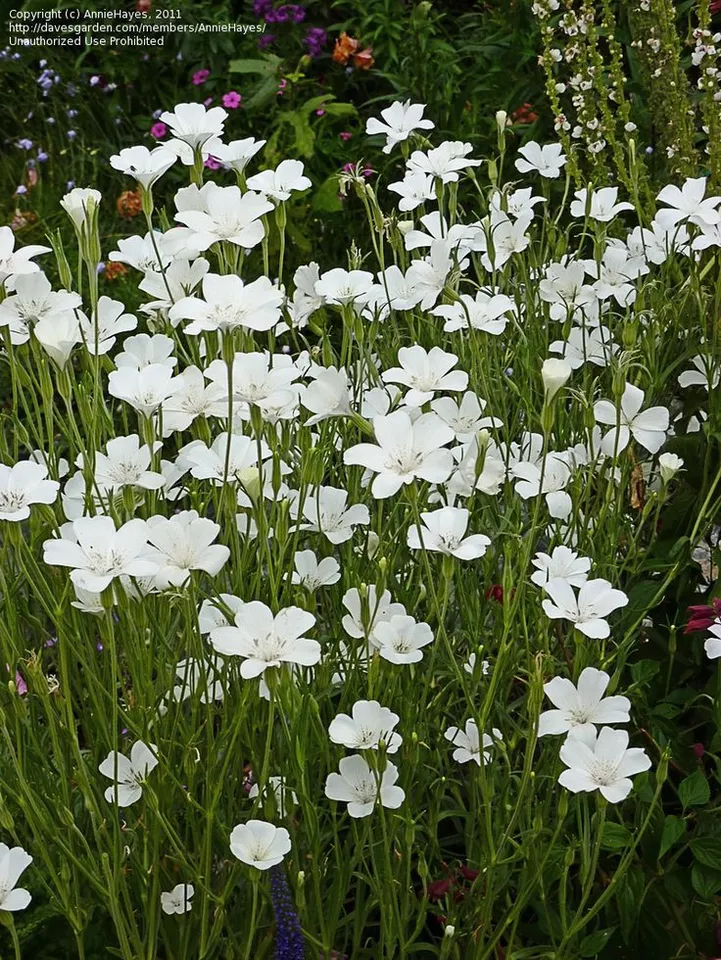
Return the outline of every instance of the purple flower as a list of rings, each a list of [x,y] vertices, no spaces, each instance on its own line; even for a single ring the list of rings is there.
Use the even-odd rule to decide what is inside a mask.
[[[286,20],[289,19],[296,23],[300,23],[305,19],[306,13],[305,8],[296,4],[287,4],[280,7],[279,10],[283,12]]]
[[[273,44],[277,39],[275,35],[271,34],[266,34],[258,39],[258,45],[259,49],[264,49]]]
[[[345,142],[349,141],[352,137],[354,135],[350,132],[347,131],[343,131],[339,133],[339,138]]]
[[[104,273],[105,269],[105,262],[99,262],[96,267],[96,271],[98,275]],[[103,648],[101,643],[96,644],[98,651],[101,651]]]
[[[304,960],[305,954],[304,942],[299,919],[293,903],[292,897],[283,866],[278,865],[270,869],[270,883],[271,897],[276,923],[276,960]]]
[[[237,91],[229,91],[228,93],[224,94],[221,100],[223,107],[230,109],[237,109],[241,103],[242,97]]]
[[[89,78],[89,82],[90,86],[96,86],[100,84],[101,80],[100,76],[96,75],[94,75]]]
[[[209,155],[204,162],[204,167],[211,170],[216,170],[221,168],[222,164],[215,158]]]
[[[73,119],[78,116],[78,111],[75,109],[68,109],[66,112],[68,119]]]
[[[150,129],[150,134],[157,139],[161,139],[166,136],[167,132],[167,126],[161,122],[156,122]]]
[[[15,190],[16,195],[23,195],[27,193],[27,188],[25,185],[21,184],[17,186],[16,191]]]
[[[42,163],[43,162],[47,161],[48,157],[47,153],[41,150],[40,150],[37,155],[37,161]]]
[[[68,180],[66,183],[66,191],[70,191],[74,189],[76,184],[74,180]]]
[[[47,648],[51,648],[56,646],[58,642],[56,637],[50,637],[45,641],[44,646]]]
[[[317,27],[310,27],[303,40],[303,42],[310,56],[313,58],[320,57],[327,42],[327,34],[324,29]]]
[[[157,109],[157,110],[153,112],[152,117],[153,119],[158,120],[163,111],[162,109]]]
[[[272,0],[254,0],[253,7],[253,11],[254,15],[259,16],[264,16],[268,10],[272,8]]]
[[[192,79],[192,83],[197,86],[204,84],[210,76],[210,71],[207,69],[202,69],[194,73]]]
[[[19,670],[16,670],[15,677],[15,683],[18,695],[23,696],[27,694],[28,688],[26,683],[22,675]]]
[[[33,145],[32,141],[26,138],[24,138],[17,141],[17,147],[27,151],[32,149]]]
[[[76,139],[77,135],[76,131],[72,129],[67,131],[67,136],[70,141],[74,141]]]

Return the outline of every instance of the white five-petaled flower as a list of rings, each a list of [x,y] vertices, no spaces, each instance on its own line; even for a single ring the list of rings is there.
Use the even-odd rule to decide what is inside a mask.
[[[268,667],[280,667],[283,663],[312,666],[319,662],[321,652],[320,643],[302,635],[313,627],[316,621],[313,615],[297,607],[283,608],[275,617],[268,606],[259,601],[253,601],[242,606],[235,619],[235,626],[222,626],[211,630],[209,638],[211,643],[218,652],[227,656],[240,656],[244,658],[240,668],[241,675],[245,680],[260,676]]]
[[[309,592],[314,592],[322,586],[327,586],[339,582],[341,574],[339,562],[333,557],[324,557],[319,562],[315,553],[311,550],[305,550],[294,553],[294,570],[291,577],[291,582],[301,586]]]
[[[611,425],[611,429],[603,437],[601,448],[603,453],[610,456],[623,451],[628,445],[631,436],[651,453],[656,453],[663,445],[669,425],[669,410],[665,407],[657,406],[642,410],[645,395],[643,390],[629,383],[626,383],[619,410],[608,400],[599,400],[594,405],[594,417],[600,423]]]
[[[705,197],[707,177],[698,178],[688,178],[680,188],[674,185],[668,185],[661,190],[657,199],[668,206],[657,211],[656,218],[662,227],[668,230],[683,220],[687,220],[703,228],[716,225],[721,221],[721,196]]]
[[[632,204],[625,202],[617,203],[618,187],[607,187],[591,191],[589,198],[589,190],[585,188],[575,191],[576,199],[571,202],[570,211],[572,216],[578,218],[588,217],[593,220],[605,223],[614,219],[617,214],[626,210],[633,210]]]
[[[543,178],[555,179],[560,176],[562,167],[566,164],[567,159],[560,144],[552,144],[540,145],[534,141],[530,141],[519,149],[520,156],[515,162],[516,169],[521,173],[538,172]]]
[[[154,561],[147,559],[148,526],[143,519],[132,519],[117,529],[111,517],[97,515],[88,517],[81,517],[61,527],[61,537],[47,540],[43,543],[45,564],[72,567],[70,578],[77,587],[98,593],[102,592],[117,576],[151,577],[156,574],[158,567]]]
[[[334,718],[329,727],[329,737],[333,743],[341,744],[352,750],[378,749],[381,741],[385,742],[385,751],[390,754],[396,753],[402,742],[402,737],[393,731],[399,720],[399,716],[375,700],[358,700],[353,704],[352,715],[340,713]]]
[[[173,112],[166,111],[161,114],[159,119],[170,128],[173,137],[185,143],[193,150],[198,150],[212,138],[219,138],[223,132],[224,123],[228,115],[224,109],[218,106],[207,109],[203,103],[182,103],[176,105]]]
[[[409,484],[418,478],[433,483],[444,483],[453,470],[453,456],[444,446],[455,438],[453,432],[435,413],[423,414],[413,422],[405,410],[399,410],[385,416],[377,416],[372,420],[378,444],[360,443],[344,451],[344,463],[361,465],[377,474],[372,485],[372,493],[377,498],[386,498],[393,495],[405,484]]]
[[[569,734],[560,751],[561,760],[569,768],[560,774],[559,783],[574,793],[600,791],[603,797],[611,803],[620,802],[628,796],[632,787],[631,776],[649,769],[652,763],[642,748],[628,748],[629,736],[626,731],[605,727],[597,734],[594,727],[590,726]]]
[[[274,327],[280,318],[280,308],[283,301],[283,293],[266,277],[260,277],[246,285],[239,276],[208,274],[202,280],[203,299],[196,297],[184,298],[174,304],[169,313],[170,322],[185,320],[193,321],[184,328],[186,333],[193,335],[215,330],[228,331],[241,327],[251,330],[266,331]]]
[[[624,696],[603,697],[610,680],[610,674],[592,667],[586,667],[580,674],[577,685],[565,678],[557,677],[543,685],[546,695],[556,708],[542,713],[539,718],[538,737],[553,734],[563,734],[589,728],[595,729],[595,725],[602,725],[629,722],[630,701]]]
[[[544,589],[551,599],[543,599],[542,606],[544,611],[550,619],[566,619],[573,623],[578,630],[589,638],[604,639],[610,635],[610,629],[606,619],[613,611],[628,604],[628,597],[624,592],[613,588],[609,582],[604,579],[587,580],[580,588],[577,597],[569,581],[562,579],[554,579],[545,584]]]
[[[422,527],[413,526],[409,528],[407,538],[408,546],[412,549],[423,549],[444,554],[462,560],[472,560],[483,556],[492,541],[484,535],[477,534],[466,537],[466,532],[469,520],[469,513],[467,509],[447,506],[432,512],[421,513]]]
[[[129,758],[117,752],[110,752],[104,761],[99,765],[99,772],[115,782],[113,786],[108,787],[105,793],[105,798],[109,803],[116,802],[119,807],[128,807],[142,797],[143,784],[149,774],[158,765],[157,748],[153,743],[147,745],[142,741],[136,741],[132,746]]]
[[[491,758],[490,748],[493,746],[494,742],[503,740],[502,732],[494,727],[491,735],[484,733],[481,741],[477,724],[473,718],[466,721],[465,729],[452,726],[447,729],[444,734],[445,739],[451,742],[456,748],[453,753],[453,757],[457,762],[462,763],[473,761],[481,766],[481,755],[484,763],[488,763]]]
[[[39,245],[28,245],[15,250],[15,235],[10,226],[2,225],[0,229],[0,286],[11,276],[33,273],[40,270],[38,264],[34,263],[32,258],[45,253],[51,252],[51,248]]]
[[[370,515],[367,505],[361,504],[347,505],[348,492],[344,490],[327,486],[321,486],[308,490],[303,501],[302,512],[303,522],[299,529],[322,533],[334,546],[352,538],[355,525],[369,525]],[[298,501],[294,500],[291,505],[291,515],[296,516],[298,512]]]
[[[32,863],[33,859],[21,846],[10,848],[5,843],[0,843],[0,911],[8,911],[13,912],[25,909],[31,903],[31,894],[25,889],[16,886],[22,873]]]
[[[386,136],[386,142],[382,152],[388,155],[397,144],[408,139],[411,133],[418,129],[428,130],[434,128],[434,122],[422,117],[426,108],[425,104],[415,104],[408,100],[404,102],[396,101],[380,112],[384,122],[376,118],[368,118],[366,125],[366,134],[371,135],[381,134]]]
[[[234,827],[230,835],[230,850],[240,861],[259,870],[267,870],[281,862],[291,849],[291,840],[287,829],[277,827],[267,821],[252,819],[243,824],[239,824]]]
[[[155,578],[155,584],[158,589],[181,586],[188,581],[192,570],[201,570],[215,577],[231,555],[230,550],[224,545],[214,543],[220,531],[220,525],[206,517],[200,517],[197,511],[190,510],[174,514],[170,517],[154,516],[147,521],[147,534],[149,542],[155,549],[147,555],[157,562],[159,568]]]
[[[0,463],[0,520],[20,521],[29,518],[31,505],[37,503],[51,504],[55,502],[60,485],[57,481],[48,479],[48,469],[46,465],[27,460],[18,462],[11,467]]]
[[[150,190],[153,185],[177,160],[177,155],[174,151],[162,146],[156,148],[151,151],[146,147],[141,145],[122,149],[119,154],[110,157],[110,163],[112,167],[132,177],[146,190]]]
[[[355,754],[341,759],[339,763],[339,773],[332,773],[328,775],[325,786],[325,794],[329,799],[347,803],[349,815],[354,818],[361,818],[371,815],[378,801],[384,808],[397,809],[405,800],[405,791],[396,785],[398,778],[398,771],[394,764],[387,762],[381,776],[371,768],[363,756]]]
[[[564,580],[572,586],[581,587],[587,580],[591,565],[591,558],[582,557],[564,545],[555,547],[550,555],[542,552],[538,553],[532,560],[533,565],[538,569],[531,575],[530,580],[538,586],[543,587],[551,580],[560,579]]]
[[[170,891],[161,893],[161,907],[164,913],[171,915],[176,914],[180,915],[191,911],[192,907],[191,899],[194,894],[194,888],[192,884],[178,884]]]
[[[709,628],[710,635],[706,640],[704,644],[704,648],[707,656],[711,659],[717,659],[721,657],[721,622],[713,623]]]
[[[401,614],[392,616],[387,620],[377,622],[370,637],[371,642],[378,650],[381,657],[395,664],[407,664],[419,662],[422,658],[422,648],[432,642],[434,638],[431,627],[426,622],[416,622],[413,617]]]
[[[264,170],[250,177],[247,182],[247,187],[280,202],[288,200],[292,192],[303,191],[312,186],[310,179],[304,175],[304,165],[300,160],[287,159],[282,161],[275,170]]]
[[[459,359],[455,354],[445,352],[439,347],[435,346],[429,352],[417,344],[410,347],[401,347],[398,352],[400,367],[392,368],[383,372],[382,378],[385,383],[400,383],[410,388],[403,399],[406,405],[413,407],[419,407],[433,398],[435,393],[441,391],[464,391],[468,384],[468,374],[463,371],[452,369]]]

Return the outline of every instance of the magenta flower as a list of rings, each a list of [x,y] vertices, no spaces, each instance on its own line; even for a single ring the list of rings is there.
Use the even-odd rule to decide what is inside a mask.
[[[230,109],[237,109],[241,103],[242,97],[237,91],[229,91],[228,93],[224,94],[221,100],[223,107]]]
[[[347,131],[342,131],[339,135],[340,139],[344,141],[348,141],[352,138],[353,134]]]
[[[217,170],[222,167],[222,163],[212,156],[208,156],[204,163],[204,167],[211,170]]]
[[[153,137],[157,139],[161,139],[167,135],[167,127],[164,123],[160,122],[155,122],[150,129],[150,133]]]
[[[15,683],[18,695],[23,696],[27,694],[28,688],[26,683],[21,673],[16,669],[15,678]]]
[[[206,69],[201,69],[194,74],[192,78],[192,83],[197,86],[204,84],[210,76],[210,71]]]
[[[207,108],[213,103],[213,99],[212,97],[208,97],[203,101],[203,105]]]

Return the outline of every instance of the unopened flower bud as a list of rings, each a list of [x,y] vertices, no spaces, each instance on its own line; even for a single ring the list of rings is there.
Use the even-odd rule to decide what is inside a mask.
[[[546,400],[547,402],[551,401],[558,392],[566,383],[571,376],[572,370],[568,362],[562,359],[550,358],[544,361],[542,368],[542,376]]]
[[[659,467],[661,479],[664,484],[668,484],[673,478],[682,468],[684,463],[683,459],[672,453],[664,453],[659,458]]]
[[[455,926],[451,924],[447,924],[445,928],[444,934],[444,938],[451,939],[455,934]]]

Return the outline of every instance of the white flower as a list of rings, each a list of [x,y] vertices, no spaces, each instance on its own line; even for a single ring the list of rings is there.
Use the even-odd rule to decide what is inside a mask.
[[[207,331],[219,330],[226,331],[241,327],[251,330],[266,331],[274,327],[280,318],[280,308],[283,301],[283,293],[266,277],[262,276],[246,285],[240,277],[233,275],[206,274],[202,282],[203,299],[187,297],[174,304],[169,313],[170,321],[192,320],[184,330],[189,334],[198,334]]]
[[[273,355],[266,351],[261,352],[235,353],[232,366],[233,399],[244,403],[260,405],[276,394],[287,391],[297,392],[298,388],[292,383],[300,377],[301,372],[295,365],[290,357],[281,354]],[[228,378],[228,364],[220,359],[212,362],[205,370],[205,377],[219,384],[223,384],[227,392]]]
[[[459,358],[454,354],[445,352],[439,347],[435,346],[428,352],[421,346],[417,344],[410,347],[401,347],[398,352],[398,360],[401,366],[384,371],[382,375],[383,382],[400,383],[410,388],[404,399],[405,404],[412,407],[419,407],[433,398],[434,393],[441,391],[464,391],[468,384],[468,373],[452,370]]]
[[[242,173],[251,159],[265,146],[266,140],[257,141],[251,137],[240,140],[233,140],[226,144],[220,142],[213,144],[213,155],[236,173]]]
[[[242,484],[257,481],[258,445],[252,437],[246,435],[222,433],[215,438],[209,449],[202,440],[193,440],[180,451],[183,462],[190,467],[191,474],[198,479],[211,479],[217,486],[227,482],[237,482]],[[262,443],[259,452],[264,459],[270,456],[270,451],[266,444]]]
[[[561,168],[566,164],[567,159],[560,144],[549,144],[541,146],[536,141],[530,141],[519,149],[520,158],[515,161],[516,168],[520,173],[537,172],[543,177],[553,179],[558,178],[561,174]]]
[[[678,382],[681,387],[700,386],[705,388],[707,392],[711,389],[716,389],[721,381],[721,368],[713,358],[697,355],[690,360],[694,368],[682,372],[678,377]]]
[[[48,479],[48,469],[46,465],[37,463],[30,460],[23,460],[11,466],[0,463],[0,520],[21,521],[29,518],[31,505],[37,503],[51,504],[56,500],[60,485],[57,481]]]
[[[110,395],[125,401],[147,419],[172,393],[175,386],[172,369],[163,364],[151,364],[140,369],[129,367],[123,367],[110,373],[108,387]]]
[[[50,316],[46,315],[36,324],[33,331],[36,338],[48,355],[61,370],[65,367],[76,344],[80,342],[81,336],[79,320],[74,314],[69,312]]]
[[[393,731],[399,720],[399,716],[375,700],[358,700],[353,704],[352,715],[338,714],[331,723],[328,730],[331,741],[354,750],[378,750],[381,741],[385,742],[385,751],[390,754],[396,753],[402,742],[402,737]]]
[[[405,800],[405,792],[397,785],[398,771],[394,764],[387,762],[381,776],[372,770],[362,755],[353,755],[341,759],[339,765],[339,773],[332,773],[328,775],[325,786],[325,794],[329,799],[347,803],[349,815],[353,818],[361,818],[371,815],[377,802],[386,808],[397,809]]]
[[[388,619],[376,623],[371,634],[371,641],[378,650],[381,657],[395,664],[407,664],[419,662],[422,658],[422,648],[434,641],[433,633],[430,626],[424,622],[416,622],[413,617],[405,615],[394,615]]]
[[[591,558],[581,557],[565,545],[555,547],[551,555],[540,552],[531,560],[537,571],[529,577],[532,583],[544,588],[549,581],[561,578],[574,587],[581,587],[587,580],[591,565]]]
[[[613,588],[609,582],[603,579],[588,580],[580,586],[578,598],[568,580],[554,579],[545,584],[544,589],[551,599],[543,599],[542,606],[544,611],[550,619],[566,619],[573,623],[578,630],[588,637],[596,639],[606,639],[610,634],[610,628],[605,618],[615,610],[628,604],[628,596],[623,592]]]
[[[461,294],[460,298],[452,304],[443,304],[433,308],[432,313],[445,319],[444,331],[450,332],[474,329],[496,336],[503,333],[508,322],[507,314],[514,311],[515,307],[513,300],[505,294],[499,294],[491,290],[482,290],[473,297],[468,294]]]
[[[22,873],[33,862],[33,858],[20,846],[9,848],[5,843],[0,843],[0,911],[8,911],[12,912],[25,909],[31,902],[31,894],[25,889],[16,886]]]
[[[590,329],[586,327],[576,327],[572,328],[566,341],[558,340],[551,343],[548,351],[561,354],[573,371],[582,367],[584,363],[589,362],[597,366],[604,367],[608,364],[609,360],[618,353],[619,347],[613,340],[610,330],[602,325]]]
[[[240,861],[261,870],[266,870],[280,863],[291,850],[290,836],[287,829],[277,827],[266,821],[251,819],[247,823],[235,825],[230,835],[230,850]]]
[[[688,178],[680,188],[673,185],[665,186],[656,197],[659,201],[668,205],[669,209],[657,210],[656,219],[663,228],[669,229],[684,219],[701,227],[713,226],[721,222],[721,212],[719,208],[721,197],[715,196],[705,198],[707,177]]]
[[[314,592],[322,586],[332,585],[340,580],[340,565],[334,557],[325,557],[319,561],[313,550],[305,550],[294,553],[294,571],[291,578],[292,583],[302,585],[308,592]]]
[[[162,283],[162,276],[159,272],[161,264],[167,271],[172,259],[170,253],[166,248],[166,235],[154,229],[152,236],[149,232],[143,237],[137,235],[119,239],[117,245],[118,249],[110,252],[107,258],[112,262],[117,262],[126,264],[145,273],[149,271],[157,271]]]
[[[87,349],[92,355],[104,355],[114,346],[118,334],[136,329],[137,325],[137,318],[132,314],[125,312],[125,307],[123,303],[102,295],[97,302],[97,321],[89,320],[85,314],[80,313],[80,330]]]
[[[345,542],[352,538],[355,525],[367,525],[371,522],[368,508],[362,504],[347,505],[347,491],[332,487],[322,486],[308,490],[303,501],[303,517],[306,522],[301,525],[301,529],[321,533],[334,545]],[[297,516],[297,500],[290,509],[293,515]]]
[[[178,884],[170,892],[161,892],[161,907],[164,913],[171,915],[176,914],[180,915],[189,912],[192,908],[191,898],[194,896],[194,888],[192,884]]]
[[[420,172],[407,172],[402,181],[393,182],[388,185],[388,190],[398,194],[401,198],[398,204],[399,210],[403,212],[411,211],[427,201],[432,201],[436,200],[434,181],[433,177]]]
[[[281,776],[269,776],[265,787],[263,791],[263,798],[267,800],[270,796],[274,800],[278,813],[280,817],[285,817],[287,813],[287,795],[295,805],[298,803],[298,798],[295,792],[287,784],[286,780]],[[248,792],[248,799],[254,799],[260,795],[260,787],[258,783],[254,783]]]
[[[437,398],[431,402],[431,408],[454,432],[456,439],[461,443],[468,443],[476,437],[480,431],[490,427],[500,427],[504,424],[498,418],[482,416],[487,403],[475,393],[468,391],[463,394],[459,405],[454,398],[446,397]]]
[[[350,636],[357,639],[372,637],[378,624],[389,620],[395,616],[404,616],[406,611],[402,604],[393,602],[390,592],[386,590],[379,597],[376,586],[372,585],[368,588],[366,602],[362,601],[358,588],[352,588],[346,592],[342,601],[349,614],[343,615],[342,624],[344,629]]]
[[[572,374],[572,369],[569,363],[564,360],[549,358],[544,361],[542,367],[542,376],[546,401],[550,401],[567,382]]]
[[[589,207],[589,191],[585,188],[577,190],[574,195],[576,199],[570,204],[570,212],[573,217],[580,218],[586,218],[587,212],[590,219],[605,223],[611,221],[619,213],[626,210],[634,210],[632,204],[625,202],[617,203],[618,187],[608,187],[591,191]]]
[[[147,539],[156,549],[147,555],[157,563],[159,568],[155,578],[155,586],[161,590],[171,586],[178,587],[188,582],[191,570],[201,570],[215,577],[230,557],[230,549],[222,544],[213,544],[220,531],[220,525],[206,517],[200,517],[197,511],[191,510],[174,514],[169,518],[154,516],[147,521]]]
[[[72,567],[71,580],[75,585],[86,590],[98,593],[104,590],[116,577],[123,576],[140,578],[155,576],[158,564],[147,559],[146,554],[148,532],[146,522],[140,519],[130,520],[117,529],[112,518],[101,515],[82,517],[62,526],[60,538],[46,540],[43,545],[45,564]]]
[[[431,243],[429,256],[412,262],[406,274],[406,281],[415,288],[417,293],[423,295],[419,306],[424,310],[430,310],[435,304],[438,298],[443,291],[447,278],[453,266],[451,241],[445,240],[435,240]]]
[[[336,416],[345,416],[351,414],[351,390],[346,371],[332,366],[311,370],[309,375],[315,377],[300,396],[301,404],[314,414],[306,421],[306,426],[312,426],[328,418]]]
[[[224,612],[210,600],[204,600],[199,611],[198,617],[199,621],[199,628],[201,635],[207,635],[213,629],[217,627],[230,625]],[[221,593],[219,596],[224,606],[228,608],[233,616],[243,607],[243,601],[235,595],[225,593]]]
[[[149,470],[151,463],[152,452],[147,445],[141,445],[137,433],[123,437],[117,437],[109,441],[106,446],[107,454],[95,453],[95,471],[94,480],[101,494],[105,494],[109,491],[121,489],[126,486],[134,486],[149,490],[158,490],[165,482],[161,474]],[[85,462],[84,454],[79,454],[75,464],[82,470]]]
[[[367,443],[358,444],[344,451],[344,463],[361,465],[377,473],[371,488],[375,498],[386,498],[393,495],[405,484],[410,484],[416,478],[433,483],[443,483],[448,479],[453,468],[453,455],[443,446],[454,439],[453,431],[434,413],[423,414],[413,422],[404,410],[399,410],[386,416],[379,416],[372,419],[378,445]]]
[[[174,218],[191,230],[193,244],[202,252],[223,239],[245,249],[254,247],[263,240],[266,231],[260,218],[274,208],[265,196],[252,192],[242,194],[237,186],[220,187],[210,180],[203,189],[203,209],[192,208],[180,210]]]
[[[340,305],[350,304],[359,300],[365,303],[365,298],[373,284],[373,276],[369,271],[355,270],[348,271],[341,268],[334,268],[322,274],[315,284],[315,294],[331,304]]]
[[[0,326],[9,326],[12,344],[21,344],[28,341],[31,327],[46,318],[52,319],[64,314],[72,314],[82,303],[81,296],[63,290],[56,292],[52,291],[51,285],[45,274],[36,267],[35,273],[20,274],[9,279],[7,285],[14,289],[14,294],[5,298],[0,304]]]
[[[459,178],[459,172],[469,167],[475,167],[480,165],[482,161],[470,158],[468,155],[473,148],[470,143],[459,141],[446,141],[425,153],[418,150],[413,152],[407,162],[408,173],[419,173],[427,175],[439,180],[443,183],[457,182]]]
[[[660,475],[663,483],[668,484],[682,468],[684,464],[683,459],[672,453],[665,453],[660,455],[658,463]]]
[[[592,667],[586,667],[581,673],[576,687],[569,679],[557,677],[543,685],[546,695],[557,709],[545,711],[539,716],[538,737],[553,734],[562,734],[588,728],[594,729],[595,724],[629,723],[630,700],[623,696],[603,697],[611,677],[605,672]]]
[[[105,799],[110,803],[114,802],[121,807],[127,807],[139,800],[142,795],[143,783],[158,763],[156,744],[147,745],[141,741],[136,741],[131,748],[130,759],[117,752],[110,752],[107,757],[99,766],[99,772],[115,782],[113,786],[106,788]]]
[[[235,626],[219,627],[212,630],[209,637],[211,643],[218,652],[228,656],[240,656],[244,658],[240,668],[241,676],[245,679],[250,679],[261,675],[267,668],[280,666],[284,663],[312,666],[319,662],[321,650],[319,643],[302,635],[313,627],[316,621],[313,615],[297,607],[284,608],[276,616],[263,602],[253,601],[242,606],[235,619]]]
[[[135,146],[120,150],[119,154],[110,157],[110,163],[112,167],[132,177],[146,190],[150,190],[153,185],[177,160],[177,154],[173,151],[161,146],[151,150],[144,146]]]
[[[626,383],[619,412],[609,400],[598,400],[594,405],[594,417],[600,423],[613,425],[602,439],[602,452],[610,456],[623,451],[628,445],[631,436],[651,453],[656,453],[663,445],[669,425],[669,412],[667,408],[658,406],[641,411],[645,395],[644,391],[630,383]]]
[[[453,753],[453,757],[457,762],[462,763],[472,761],[481,766],[481,749],[483,749],[483,762],[488,763],[491,758],[490,749],[496,741],[502,741],[503,737],[500,730],[493,728],[493,736],[483,733],[482,745],[476,720],[468,719],[465,725],[465,730],[452,726],[445,731],[444,737],[457,748]]]
[[[619,802],[627,797],[632,787],[631,776],[649,769],[652,763],[642,748],[628,748],[629,737],[628,732],[605,727],[597,734],[594,727],[586,727],[569,735],[560,750],[560,758],[569,769],[563,771],[559,777],[559,783],[574,793],[599,791],[606,800],[612,803]]]
[[[11,276],[29,274],[39,271],[39,266],[33,262],[32,258],[45,253],[51,252],[51,248],[38,245],[29,245],[14,251],[15,241],[15,235],[11,227],[4,225],[0,227],[0,286]]]
[[[304,175],[304,165],[300,160],[287,159],[282,161],[275,170],[264,170],[250,177],[247,182],[247,187],[281,202],[289,199],[292,192],[303,191],[312,186],[310,179]]]
[[[193,365],[185,368],[173,381],[173,392],[162,402],[163,422],[163,436],[167,437],[173,432],[186,430],[197,417],[225,417],[228,411],[227,387],[219,383],[206,384],[202,371]]]
[[[472,560],[484,556],[491,541],[488,537],[480,534],[465,537],[469,519],[469,513],[467,509],[452,507],[444,507],[433,512],[420,513],[423,524],[422,529],[415,526],[409,528],[407,538],[409,549],[423,549],[444,554],[462,560]]]
[[[530,238],[527,232],[533,219],[532,211],[519,216],[514,222],[504,213],[492,207],[490,220],[484,233],[482,247],[484,251],[481,258],[483,265],[489,272],[502,268],[509,259],[515,254],[520,253],[527,249],[530,243]]]
[[[382,151],[388,155],[397,144],[408,139],[411,133],[419,129],[427,130],[434,128],[434,123],[429,119],[422,118],[426,108],[425,104],[415,104],[408,100],[404,102],[397,101],[381,112],[382,122],[376,118],[368,118],[366,125],[366,134],[371,135],[381,134],[386,136],[386,143]]]
[[[166,111],[161,114],[159,119],[170,128],[173,137],[187,144],[193,150],[198,150],[210,139],[222,136],[224,124],[228,113],[220,107],[213,107],[209,110],[201,103],[182,103],[176,105],[173,112]]]
[[[98,190],[91,188],[75,188],[60,199],[60,204],[70,217],[77,231],[81,231],[87,227],[87,222],[101,202],[102,196]]]
[[[124,339],[122,352],[115,355],[113,359],[116,368],[129,367],[136,369],[141,369],[152,364],[162,364],[173,370],[177,363],[177,358],[172,355],[176,345],[173,339],[163,334],[156,334],[152,336],[142,333]]]

